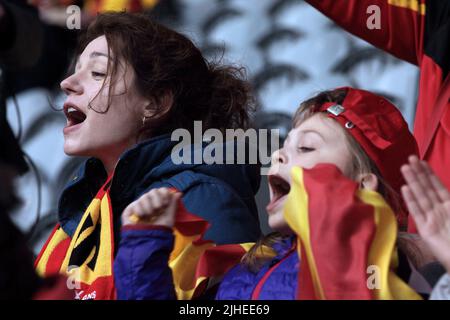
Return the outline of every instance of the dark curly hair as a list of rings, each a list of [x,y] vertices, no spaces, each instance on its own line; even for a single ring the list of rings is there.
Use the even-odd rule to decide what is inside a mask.
[[[192,131],[194,121],[202,121],[203,131],[212,128],[224,129],[247,128],[249,124],[249,116],[254,107],[254,102],[249,84],[245,79],[245,69],[206,61],[199,49],[187,37],[156,22],[146,15],[121,12],[100,14],[80,39],[75,58],[78,58],[86,46],[97,37],[104,35],[108,44],[111,61],[107,73],[114,79],[121,58],[132,67],[135,73],[135,87],[138,93],[153,102],[147,107],[152,115],[142,128],[140,137],[144,139],[173,131],[179,127]],[[172,104],[169,109],[160,102],[168,93],[172,98]],[[111,103],[111,90],[109,94],[108,109]],[[90,107],[95,110],[95,105]]]

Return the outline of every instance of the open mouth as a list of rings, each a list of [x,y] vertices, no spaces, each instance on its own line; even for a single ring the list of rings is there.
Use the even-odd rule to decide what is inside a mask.
[[[64,112],[67,119],[67,124],[66,128],[75,126],[76,125],[81,124],[86,118],[86,114],[85,114],[80,110],[78,108],[71,105],[65,105],[64,108]]]
[[[269,185],[272,192],[272,198],[270,202],[266,208],[269,213],[272,211],[283,201],[290,191],[290,185],[286,180],[279,176],[275,175],[272,175],[268,177],[268,179]]]

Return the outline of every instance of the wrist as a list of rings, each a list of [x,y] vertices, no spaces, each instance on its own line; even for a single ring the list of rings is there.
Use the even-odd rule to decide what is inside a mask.
[[[450,250],[447,248],[450,248],[450,243],[439,238],[429,238],[426,242],[433,254],[436,259],[443,265],[447,272],[448,273],[450,274]]]

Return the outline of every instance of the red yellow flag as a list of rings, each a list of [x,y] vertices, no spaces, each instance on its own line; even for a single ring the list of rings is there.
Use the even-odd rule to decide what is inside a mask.
[[[396,248],[397,226],[395,215],[379,193],[365,189],[359,189],[358,184],[347,178],[333,165],[320,165],[308,171],[296,166],[292,171],[291,190],[286,201],[284,212],[285,219],[298,237],[298,251],[300,260],[297,299],[422,299],[419,295],[395,274],[398,261]]]

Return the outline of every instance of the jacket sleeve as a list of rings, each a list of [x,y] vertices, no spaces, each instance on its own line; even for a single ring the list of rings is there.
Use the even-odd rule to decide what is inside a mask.
[[[174,245],[174,237],[171,229],[165,227],[151,226],[131,226],[122,228],[120,245],[114,263],[114,276],[118,299],[123,300],[167,300],[176,299],[173,283],[172,272],[168,265],[169,257]]]
[[[433,289],[431,293],[430,300],[450,300],[450,275],[449,273],[445,273],[440,279]]]
[[[423,38],[426,4],[426,0],[413,0],[409,1],[391,0],[344,0],[340,1],[332,0],[305,0],[309,3],[349,32],[367,41],[375,46],[388,52],[399,58],[414,64],[419,65],[423,54]],[[379,28],[373,28],[376,24],[378,11],[379,13]]]

